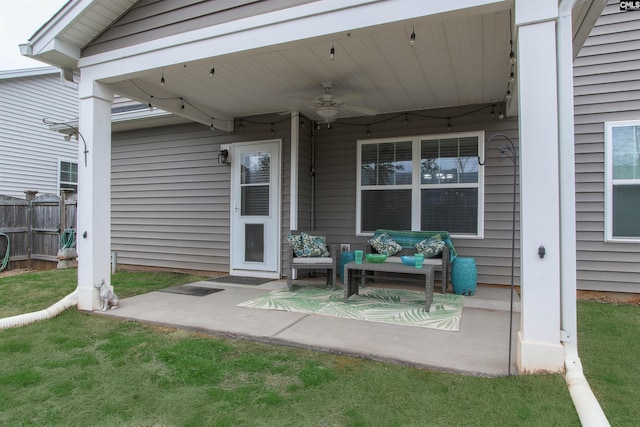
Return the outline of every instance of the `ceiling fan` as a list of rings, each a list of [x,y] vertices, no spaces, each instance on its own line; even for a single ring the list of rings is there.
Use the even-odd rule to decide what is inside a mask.
[[[364,115],[374,115],[378,112],[368,107],[353,105],[345,102],[332,93],[332,82],[328,81],[323,81],[322,86],[324,90],[324,93],[311,100],[315,109],[317,114],[323,119],[324,123],[330,123],[334,120],[340,109],[347,110]]]

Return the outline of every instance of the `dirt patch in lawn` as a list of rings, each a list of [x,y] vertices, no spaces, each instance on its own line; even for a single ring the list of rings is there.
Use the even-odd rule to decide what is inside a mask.
[[[16,269],[1,271],[0,274],[0,278],[18,275],[21,274],[28,273],[33,271],[35,270],[25,269],[27,268],[23,269]]]
[[[617,304],[627,304],[640,306],[640,294],[628,293],[615,292],[593,291],[578,290],[577,295],[578,299],[585,300],[596,301],[604,303]]]

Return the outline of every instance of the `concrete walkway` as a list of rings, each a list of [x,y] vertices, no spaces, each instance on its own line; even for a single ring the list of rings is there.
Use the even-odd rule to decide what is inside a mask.
[[[275,281],[256,286],[241,285],[202,281],[190,285],[222,289],[222,291],[199,297],[163,292],[153,292],[122,300],[121,307],[101,314],[138,321],[198,331],[217,336],[231,337],[304,348],[436,370],[486,376],[502,376],[508,373],[509,325],[510,291],[508,287],[479,286],[474,296],[466,296],[459,332],[453,332],[329,317],[320,315],[238,307],[236,305],[270,291],[286,288],[286,281]],[[519,329],[519,298],[515,295],[512,346],[512,374],[517,372],[515,361],[516,334]]]

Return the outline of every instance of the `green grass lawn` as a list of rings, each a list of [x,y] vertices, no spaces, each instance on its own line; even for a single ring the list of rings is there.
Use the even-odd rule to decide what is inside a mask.
[[[16,329],[0,331],[0,425],[105,426],[230,426],[246,425],[293,426],[494,426],[579,426],[579,421],[561,375],[539,375],[496,378],[484,378],[442,373],[285,347],[225,339],[87,314],[71,309],[54,319]],[[579,302],[580,350],[586,374],[612,425],[636,425],[640,415],[640,369],[634,364],[640,351],[637,335],[640,324],[640,307]],[[0,278],[0,318],[45,308],[76,288],[76,270],[63,270]],[[202,278],[187,275],[119,272],[111,278],[120,298],[160,288],[191,282]]]

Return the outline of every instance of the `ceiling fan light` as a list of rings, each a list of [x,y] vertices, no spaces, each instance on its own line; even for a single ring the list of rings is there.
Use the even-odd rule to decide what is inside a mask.
[[[320,116],[326,121],[324,122],[329,122],[337,115],[338,111],[336,107],[332,106],[322,106],[318,108],[317,113]]]

